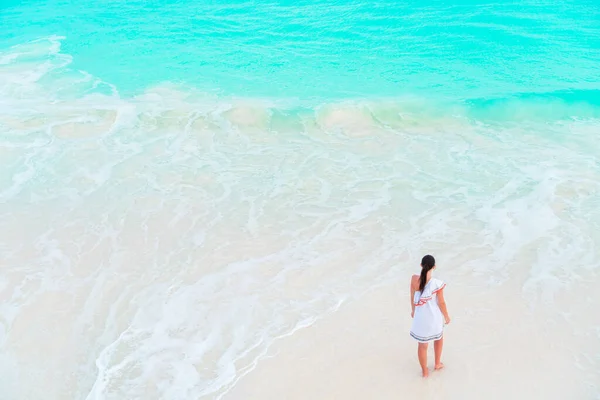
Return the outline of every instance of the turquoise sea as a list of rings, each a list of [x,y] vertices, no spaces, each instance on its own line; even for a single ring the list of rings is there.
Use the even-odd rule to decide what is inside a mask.
[[[466,1],[348,1],[71,0],[2,0],[0,7],[0,394],[7,399],[220,399],[267,354],[273,341],[308,326],[373,286],[397,281],[428,250],[445,260],[449,277],[475,276],[483,282],[480,290],[514,281],[526,297],[549,303],[559,291],[576,292],[581,281],[597,282],[600,213],[600,2],[580,0]],[[597,327],[572,324],[573,335]],[[588,371],[600,365],[598,358],[586,357]]]
[[[426,1],[393,2],[327,1],[274,2],[233,1],[222,4],[204,1],[103,1],[94,2],[5,0],[2,5],[0,41],[4,52],[10,52],[10,46],[24,46],[32,41],[53,37],[61,44],[61,54],[72,56],[71,71],[84,71],[116,87],[124,97],[167,82],[209,93],[224,95],[326,101],[334,99],[392,97],[412,95],[434,100],[475,101],[520,99],[541,101],[559,99],[569,104],[580,102],[598,105],[598,61],[600,49],[599,21],[600,10],[595,2],[583,1],[458,2]],[[29,63],[51,57],[51,51],[42,45],[28,54]]]

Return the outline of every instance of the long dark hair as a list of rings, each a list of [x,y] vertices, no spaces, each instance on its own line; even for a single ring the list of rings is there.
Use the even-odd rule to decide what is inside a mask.
[[[425,255],[422,259],[421,265],[422,269],[420,274],[419,287],[419,291],[423,291],[425,287],[427,280],[427,275],[429,271],[435,267],[435,260],[433,256],[429,255]]]

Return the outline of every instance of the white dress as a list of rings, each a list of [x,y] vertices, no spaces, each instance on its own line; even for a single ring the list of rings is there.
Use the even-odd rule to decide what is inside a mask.
[[[437,299],[437,292],[443,289],[446,285],[441,279],[431,278],[426,284],[423,291],[416,291],[414,295],[413,301],[415,305],[415,309],[410,335],[419,342],[424,343],[441,339],[443,335],[444,323],[443,315],[439,307]]]

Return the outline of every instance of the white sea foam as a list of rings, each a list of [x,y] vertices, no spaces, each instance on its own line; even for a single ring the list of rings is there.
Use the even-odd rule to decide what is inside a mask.
[[[424,251],[433,251],[446,261],[448,274],[471,271],[497,286],[516,273],[522,275],[523,295],[552,302],[554,292],[576,285],[582,270],[597,274],[600,172],[596,134],[600,122],[592,119],[494,125],[470,119],[466,114],[416,112],[401,102],[351,102],[297,110],[274,102],[212,98],[164,85],[130,98],[122,98],[115,88],[88,74],[69,70],[71,57],[60,53],[60,38],[49,38],[0,53],[0,244],[2,251],[0,282],[0,377],[0,391],[15,399],[218,398],[265,355],[270,344],[336,309],[344,301],[413,267]],[[518,259],[529,261],[527,272],[513,270]]]

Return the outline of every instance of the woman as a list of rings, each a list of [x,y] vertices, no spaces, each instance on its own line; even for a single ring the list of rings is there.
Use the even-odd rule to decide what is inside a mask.
[[[411,282],[411,305],[412,311],[411,316],[413,319],[410,335],[419,342],[418,347],[418,357],[422,370],[423,377],[427,377],[429,373],[427,366],[427,355],[428,343],[434,341],[435,365],[435,370],[439,370],[444,366],[441,362],[441,358],[443,343],[443,335],[444,323],[449,325],[450,321],[444,297],[444,289],[446,285],[443,281],[432,277],[432,271],[436,268],[434,256],[427,255],[422,258],[420,275],[413,275]]]

